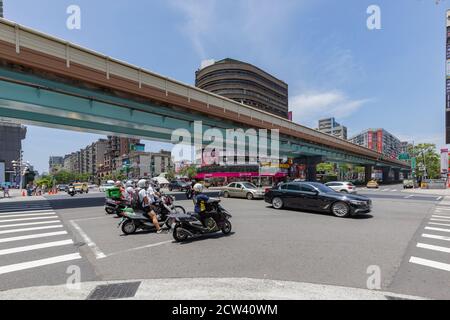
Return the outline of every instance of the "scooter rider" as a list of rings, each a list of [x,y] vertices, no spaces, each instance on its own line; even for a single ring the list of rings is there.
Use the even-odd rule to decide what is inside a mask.
[[[194,209],[195,213],[199,214],[200,218],[200,220],[204,226],[206,226],[205,221],[206,217],[205,216],[206,210],[207,212],[206,205],[207,201],[208,203],[209,197],[205,194],[203,192],[203,185],[199,183],[198,183],[193,186],[194,193],[193,200],[195,207]]]
[[[150,218],[157,231],[157,233],[161,233],[161,228],[158,222],[156,212],[155,214],[153,202],[155,201],[154,194],[148,192],[147,187],[147,180],[143,179],[142,179],[138,181],[138,186],[141,190],[139,192],[139,199],[143,212],[144,210],[144,215],[145,215]]]

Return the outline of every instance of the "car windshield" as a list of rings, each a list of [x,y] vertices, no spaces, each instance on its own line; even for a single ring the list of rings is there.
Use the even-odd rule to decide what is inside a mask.
[[[242,183],[243,186],[248,189],[257,189],[257,188],[254,184],[250,183]]]
[[[322,193],[336,193],[336,191],[329,187],[325,185],[317,183],[311,184],[314,188],[318,190]]]

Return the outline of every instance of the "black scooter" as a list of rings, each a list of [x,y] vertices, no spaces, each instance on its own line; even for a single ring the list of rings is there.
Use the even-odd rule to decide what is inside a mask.
[[[121,210],[122,219],[117,227],[122,227],[122,232],[127,235],[132,234],[139,230],[150,231],[154,231],[157,229],[153,224],[152,220],[141,212],[136,212],[128,207]],[[173,204],[174,198],[170,196],[162,195],[161,199],[156,203],[156,213],[159,225],[162,228],[170,229],[170,223],[172,221],[167,218],[170,216],[176,216],[181,215],[186,213],[186,210],[181,206],[176,206]]]
[[[206,213],[203,213],[203,224],[200,214],[191,212],[186,214],[178,215],[169,215],[168,222],[173,230],[173,236],[176,242],[182,242],[192,237],[199,235],[215,233],[221,231],[226,235],[231,234],[232,226],[230,220],[232,217],[230,213],[220,205],[221,200],[219,199],[211,198],[206,204]]]
[[[75,196],[76,192],[74,187],[70,186],[72,187],[69,187],[67,192],[71,197]]]
[[[107,214],[112,215],[112,214],[116,214],[116,216],[121,217],[122,215],[122,211],[126,208],[130,206],[130,202],[126,200],[106,198],[104,207]]]

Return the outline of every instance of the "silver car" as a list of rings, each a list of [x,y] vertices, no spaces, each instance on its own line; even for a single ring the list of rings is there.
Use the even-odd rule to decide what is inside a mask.
[[[344,182],[337,181],[333,182],[329,182],[324,184],[337,192],[353,194],[357,194],[357,190],[355,186],[350,182]]]
[[[247,198],[248,200],[259,199],[264,199],[264,191],[257,188],[254,184],[247,182],[234,182],[224,187],[223,191],[223,195],[225,198],[229,198],[233,197],[238,198]]]

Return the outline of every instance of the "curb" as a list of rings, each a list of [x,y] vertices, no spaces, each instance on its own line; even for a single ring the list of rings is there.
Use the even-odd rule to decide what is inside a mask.
[[[139,300],[260,300],[425,300],[425,298],[373,290],[335,286],[286,281],[267,280],[244,278],[197,278],[193,279],[166,279],[144,280],[111,281],[91,282],[81,283],[79,289],[70,289],[65,285],[17,289],[0,292],[0,300],[86,300],[93,291],[99,286],[140,282],[139,288],[133,297],[126,299]]]

